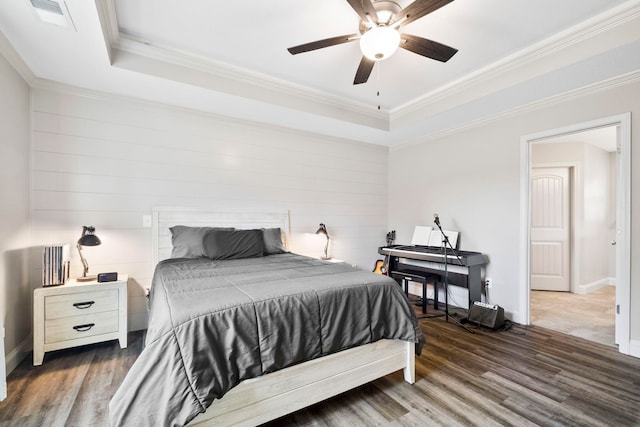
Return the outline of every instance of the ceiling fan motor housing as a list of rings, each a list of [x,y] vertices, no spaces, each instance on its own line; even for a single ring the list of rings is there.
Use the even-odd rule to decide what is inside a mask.
[[[377,12],[379,20],[376,24],[386,25],[394,21],[396,14],[402,9],[400,5],[393,1],[382,0],[380,1],[373,2],[373,5]],[[371,22],[366,21],[360,18],[359,33],[363,34],[372,28]]]

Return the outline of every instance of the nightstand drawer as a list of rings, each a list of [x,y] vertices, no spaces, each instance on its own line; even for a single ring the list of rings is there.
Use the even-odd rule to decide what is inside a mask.
[[[49,320],[45,321],[45,342],[46,344],[104,334],[118,331],[119,314],[117,310],[89,315],[76,316]]]
[[[88,292],[50,296],[45,296],[45,319],[48,320],[78,316],[110,311],[118,310],[118,289],[111,289],[109,290]]]

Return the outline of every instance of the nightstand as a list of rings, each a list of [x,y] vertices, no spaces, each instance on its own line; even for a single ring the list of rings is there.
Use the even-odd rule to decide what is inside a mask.
[[[87,282],[79,282],[72,280],[61,286],[39,288],[34,290],[33,357],[33,366],[42,365],[45,352],[111,340],[118,339],[121,348],[127,348],[127,275],[119,275],[117,281],[100,283],[95,281]]]

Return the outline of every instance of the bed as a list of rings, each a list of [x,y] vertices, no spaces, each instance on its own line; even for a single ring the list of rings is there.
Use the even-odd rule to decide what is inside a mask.
[[[257,425],[305,407],[398,370],[403,370],[405,381],[414,383],[414,356],[422,345],[422,335],[416,317],[404,294],[392,279],[356,269],[344,263],[333,263],[286,252],[289,230],[289,213],[230,213],[171,208],[161,208],[153,212],[153,239],[154,262],[158,261],[151,290],[149,326],[144,349],[110,403],[110,421],[112,425]],[[246,235],[276,230],[281,234],[282,250],[264,255],[226,259],[210,258],[227,236]],[[170,228],[176,226],[221,228],[207,233],[204,241],[208,256],[195,258],[170,258],[172,250]],[[243,231],[226,231],[227,226]]]

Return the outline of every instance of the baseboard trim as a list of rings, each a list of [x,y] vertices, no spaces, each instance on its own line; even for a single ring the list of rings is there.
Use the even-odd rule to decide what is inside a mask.
[[[14,349],[6,356],[6,374],[9,375],[24,359],[31,351],[32,349],[33,338],[31,333],[27,338],[26,338]]]
[[[615,286],[615,278],[608,277],[586,284],[582,285],[578,285],[575,292],[577,294],[585,295],[607,286],[611,285]]]

